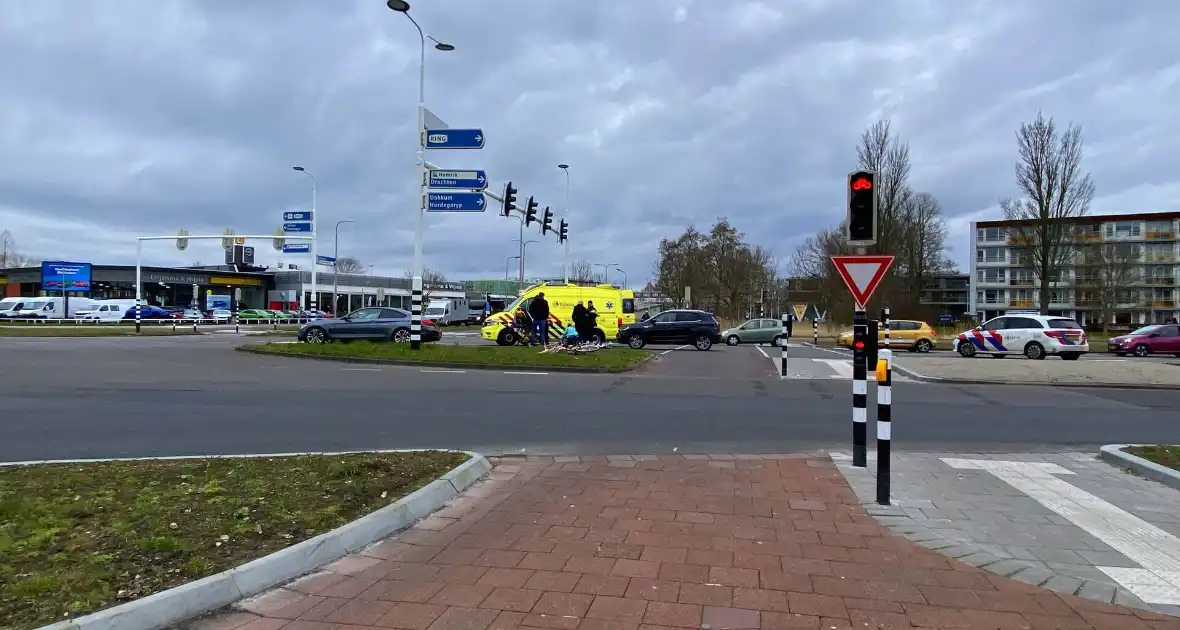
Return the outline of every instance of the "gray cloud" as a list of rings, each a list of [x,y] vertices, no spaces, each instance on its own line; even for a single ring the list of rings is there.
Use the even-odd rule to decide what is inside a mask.
[[[1035,3],[817,0],[709,3],[690,0],[578,3],[526,0],[501,5],[456,0],[443,4],[415,3],[414,15],[427,32],[458,47],[450,54],[428,49],[427,106],[454,127],[479,126],[489,135],[485,151],[435,152],[428,159],[450,168],[486,168],[498,186],[509,180],[564,216],[564,177],[555,164],[570,163],[572,257],[623,265],[633,283],[647,277],[658,240],[726,215],[756,243],[785,258],[802,237],[841,220],[842,178],[853,164],[858,133],[877,117],[890,117],[913,151],[913,184],[938,196],[950,216],[956,256],[965,253],[967,220],[997,217],[996,199],[1013,193],[1014,129],[1038,110],[1084,127],[1098,195],[1093,212],[1173,210],[1180,206],[1180,179],[1172,174],[1180,127],[1172,112],[1180,94],[1179,43],[1158,25],[1176,21],[1180,5],[1053,0]],[[341,251],[397,275],[410,264],[416,199],[414,154],[419,45],[414,27],[378,0],[210,2],[191,0],[40,1],[0,3],[0,134],[0,227],[12,230],[28,254],[103,262],[130,262],[137,234],[273,231],[282,211],[308,207],[311,182],[289,168],[301,163],[317,176],[323,249],[330,249],[335,220],[357,220],[341,231]],[[426,262],[453,277],[499,277],[516,249],[517,221],[486,215],[428,216]],[[167,244],[149,246],[145,259],[158,265],[217,260],[217,245],[195,243],[183,254]],[[556,274],[563,256],[555,238],[530,235],[529,275]],[[280,257],[262,244],[269,263]]]

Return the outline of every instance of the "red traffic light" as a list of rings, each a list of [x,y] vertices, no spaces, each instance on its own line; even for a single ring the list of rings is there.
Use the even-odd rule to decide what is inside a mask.
[[[854,179],[851,183],[851,188],[853,191],[870,190],[873,188],[872,181],[866,177],[861,177]]]
[[[854,343],[855,349],[859,350],[863,350],[866,344],[862,341],[857,341]]]

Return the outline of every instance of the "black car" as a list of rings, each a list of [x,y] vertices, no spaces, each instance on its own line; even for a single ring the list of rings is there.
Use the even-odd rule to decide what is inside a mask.
[[[663,312],[637,323],[625,326],[617,334],[616,340],[638,350],[648,344],[690,344],[702,351],[709,350],[713,344],[722,342],[719,323],[713,314],[704,311],[683,309],[676,309]]]
[[[298,334],[299,341],[314,343],[322,343],[335,340],[343,341],[356,340],[385,340],[397,342],[409,342],[411,334],[411,313],[402,309],[383,307],[365,307],[352,312],[342,317],[314,320],[301,327]],[[421,340],[427,342],[440,341],[441,333],[435,324],[429,320],[424,320],[421,327]]]

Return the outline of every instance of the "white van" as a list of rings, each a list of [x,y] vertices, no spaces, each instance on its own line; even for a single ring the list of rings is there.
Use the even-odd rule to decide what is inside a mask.
[[[468,323],[470,313],[468,301],[464,298],[430,300],[424,313],[424,318],[432,321],[438,326],[461,325]]]
[[[122,320],[126,312],[135,306],[135,299],[112,299],[96,301],[87,312],[80,312],[75,315],[77,319],[85,321],[101,321],[106,322]]]
[[[0,318],[12,318],[16,317],[18,312],[24,307],[24,303],[32,298],[11,297],[0,300]]]
[[[65,314],[64,297],[40,297],[26,300],[23,306],[17,313],[16,318],[29,318],[64,319],[72,316],[79,310],[84,310],[90,308],[94,301],[87,298],[78,297],[69,299],[69,315]]]

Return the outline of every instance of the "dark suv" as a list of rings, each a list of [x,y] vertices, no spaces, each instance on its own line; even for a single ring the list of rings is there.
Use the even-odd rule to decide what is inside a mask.
[[[697,310],[677,309],[663,312],[643,321],[623,327],[617,334],[617,340],[637,350],[648,344],[691,344],[699,350],[709,350],[713,344],[721,342],[720,324],[712,313]]]

